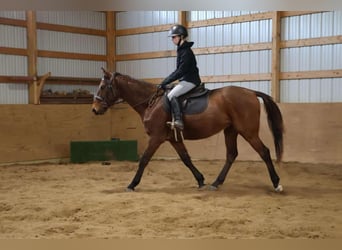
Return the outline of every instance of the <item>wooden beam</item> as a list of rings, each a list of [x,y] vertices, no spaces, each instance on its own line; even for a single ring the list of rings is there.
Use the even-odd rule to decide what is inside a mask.
[[[202,81],[205,83],[209,83],[228,82],[234,82],[255,81],[267,81],[271,80],[271,74],[269,73],[262,73],[260,74],[242,74],[230,75],[210,76],[201,76]],[[158,84],[164,79],[162,78],[145,78],[144,81],[156,84]]]
[[[272,48],[272,43],[258,43],[256,44],[246,44],[238,45],[222,46],[203,48],[194,48],[193,51],[196,55],[216,54],[221,53],[229,53],[236,52],[251,51],[268,50]],[[150,52],[140,53],[126,54],[116,55],[116,60],[119,61],[140,60],[147,59],[151,59],[169,57],[176,57],[176,51],[168,50],[169,51],[164,51]]]
[[[337,70],[308,71],[284,72],[280,72],[280,80],[287,80],[310,79],[333,78],[342,78],[342,68]],[[218,82],[229,82],[252,81],[266,81],[271,80],[271,74],[267,73],[262,74],[256,74],[234,75],[208,76],[201,76],[203,82],[211,83]],[[99,78],[91,78],[69,77],[51,77],[46,79],[46,82],[54,84],[69,84],[92,85],[99,85]],[[0,83],[28,83],[38,79],[37,78],[29,76],[0,76]],[[142,80],[149,82],[154,83],[160,83],[164,78],[146,78]]]
[[[27,49],[17,48],[1,47],[0,48],[0,54],[18,55],[23,56],[28,56],[28,54]]]
[[[106,31],[102,30],[88,28],[76,27],[65,25],[53,24],[37,22],[36,24],[36,28],[41,30],[45,30],[63,32],[75,33],[82,34],[91,35],[102,36],[106,36]],[[0,17],[0,24],[7,25],[23,27],[27,27],[27,22],[24,20],[13,19]]]
[[[118,30],[116,32],[116,36],[123,36],[139,34],[151,33],[155,32],[159,32],[168,31],[170,28],[170,24],[168,24],[166,25],[150,26],[138,28],[134,28]]]
[[[254,21],[270,19],[272,18],[272,12],[263,12],[265,13],[260,13],[252,14],[237,16],[220,18],[210,19],[205,20],[195,21],[188,22],[188,26],[189,28],[202,27],[219,25],[226,24],[240,23]]]
[[[157,58],[172,57],[176,56],[176,51],[170,50],[166,51],[150,52],[140,53],[128,54],[124,54],[116,55],[116,61],[122,61],[137,60],[150,59]]]
[[[282,11],[281,14],[281,18],[286,17],[294,16],[298,16],[312,14],[322,13],[324,11]]]
[[[100,83],[100,79],[98,78],[91,78],[73,77],[50,77],[45,81],[52,84],[58,84],[69,85],[67,84],[76,85],[96,85],[96,86]]]
[[[0,83],[29,83],[34,81],[35,77],[29,76],[2,76],[4,75],[0,76]]]
[[[107,59],[107,56],[105,55],[85,54],[81,53],[65,52],[53,51],[39,50],[37,53],[39,57],[57,58],[70,59],[88,60],[93,61],[104,61],[104,63]]]
[[[275,11],[272,15],[272,52],[271,79],[271,95],[276,102],[280,102],[280,83],[279,79],[280,75],[280,42],[281,36],[280,38],[281,24],[281,19],[280,17],[281,15],[279,11]]]
[[[102,30],[93,29],[87,28],[75,27],[66,25],[50,24],[46,23],[42,23],[38,22],[37,25],[37,29],[44,30],[54,31],[61,32],[75,33],[89,35],[102,36],[106,36],[106,31]]]
[[[282,48],[289,48],[298,47],[313,46],[324,45],[337,44],[341,44],[342,42],[342,35],[340,35],[336,36],[325,37],[315,38],[303,39],[293,40],[281,41],[280,46]]]
[[[32,84],[29,85],[29,103],[32,104],[34,103],[36,99],[37,87],[37,81],[36,83],[37,75],[37,34],[36,19],[36,15],[35,11],[26,11],[27,25],[27,44],[28,50],[27,48],[28,56],[28,75],[34,77],[35,79]]]
[[[106,62],[107,60],[107,70],[114,72],[116,67],[115,66],[115,49],[116,45],[115,26],[115,13],[112,11],[107,11],[106,14],[106,43],[107,53],[107,57]]]
[[[247,74],[231,75],[211,76],[201,76],[202,81],[205,83],[227,82],[235,82],[254,81],[266,81],[271,80],[271,74],[267,73],[263,73],[259,74]]]
[[[312,79],[331,78],[342,78],[342,69],[338,69],[336,70],[332,70],[312,71],[308,71],[288,72],[284,72],[280,73],[280,79],[282,80],[286,80],[305,79]]]
[[[26,27],[27,25],[25,20],[23,20],[13,19],[0,17],[0,24],[13,26]]]
[[[268,50],[272,48],[272,44],[270,43],[258,43],[254,44],[244,44],[238,45],[220,46],[214,47],[198,48],[194,48],[193,50],[196,55],[207,54],[229,53],[235,52],[254,51],[264,50]]]
[[[24,76],[8,76],[0,75],[0,83],[32,83],[33,81],[37,81],[37,87],[40,83],[38,82],[43,80],[42,79],[49,83],[54,84],[70,84],[91,85],[98,85],[101,79],[97,78],[93,78],[71,77],[57,77],[55,76],[53,77],[48,73],[40,77]]]

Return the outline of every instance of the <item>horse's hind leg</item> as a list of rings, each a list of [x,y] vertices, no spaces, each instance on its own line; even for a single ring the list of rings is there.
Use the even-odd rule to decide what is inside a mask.
[[[217,178],[211,185],[211,190],[215,190],[217,189],[219,185],[223,184],[230,168],[232,164],[236,158],[238,154],[237,145],[237,136],[238,134],[234,128],[230,127],[224,130],[225,139],[226,151],[226,160],[225,164]]]
[[[194,166],[189,155],[185,146],[183,142],[179,142],[171,141],[171,144],[175,149],[183,162],[190,170],[194,176],[198,183],[199,187],[200,188],[206,185],[204,183],[204,178],[200,171]]]
[[[254,149],[255,149],[266,164],[273,186],[277,192],[281,192],[282,191],[282,187],[279,183],[280,179],[276,172],[271,158],[269,149],[265,146],[258,136],[256,136],[248,140],[247,138],[247,140]]]

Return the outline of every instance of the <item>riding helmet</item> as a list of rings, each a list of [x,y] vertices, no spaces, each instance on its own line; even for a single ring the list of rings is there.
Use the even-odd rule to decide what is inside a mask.
[[[177,24],[177,25],[172,26],[172,27],[169,32],[169,37],[176,36],[183,36],[183,38],[186,38],[188,36],[188,32],[186,28],[182,25]]]

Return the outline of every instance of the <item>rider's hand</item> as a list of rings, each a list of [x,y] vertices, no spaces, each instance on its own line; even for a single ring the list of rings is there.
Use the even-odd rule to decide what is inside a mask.
[[[158,90],[163,89],[161,90],[165,90],[165,86],[161,84],[160,83],[157,87]]]

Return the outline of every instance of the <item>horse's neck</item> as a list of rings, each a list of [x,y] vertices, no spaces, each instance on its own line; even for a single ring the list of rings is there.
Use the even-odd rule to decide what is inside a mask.
[[[126,78],[125,77],[124,81],[120,81],[119,88],[120,94],[123,100],[127,102],[136,112],[140,114],[142,117],[148,105],[149,100],[153,94],[153,88],[149,85],[147,84],[134,79]]]

